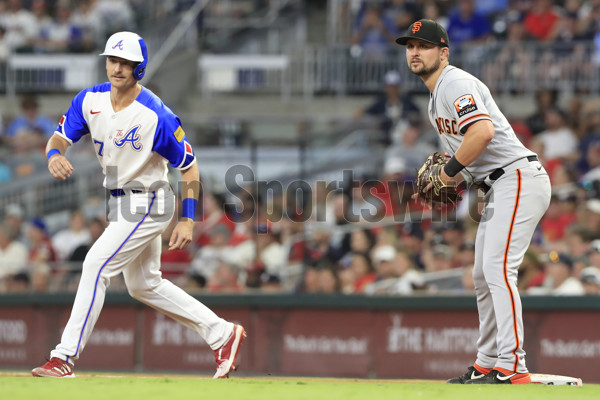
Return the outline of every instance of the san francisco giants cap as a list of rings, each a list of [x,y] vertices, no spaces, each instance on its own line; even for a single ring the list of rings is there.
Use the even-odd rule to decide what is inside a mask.
[[[406,45],[409,39],[417,39],[425,41],[441,47],[449,47],[449,40],[447,32],[443,26],[436,22],[428,19],[422,19],[410,25],[405,35],[395,40],[397,44]]]

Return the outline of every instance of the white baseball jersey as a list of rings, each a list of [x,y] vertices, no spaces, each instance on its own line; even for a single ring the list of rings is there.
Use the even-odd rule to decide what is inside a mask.
[[[431,95],[428,110],[430,120],[433,126],[437,128],[445,152],[450,155],[454,154],[462,142],[463,138],[469,124],[481,120],[490,120],[494,127],[494,137],[480,156],[461,172],[468,182],[481,182],[495,170],[506,166],[518,160],[535,154],[526,148],[518,139],[509,123],[495,103],[489,90],[485,84],[472,75],[454,66],[448,65],[443,70]]]
[[[173,167],[184,170],[196,162],[192,146],[188,143],[179,118],[151,91],[143,87],[133,104],[118,112],[114,112],[110,99],[110,83],[106,82],[81,91],[73,100],[68,112],[61,118],[56,133],[71,143],[77,142],[82,136],[91,132],[98,159],[105,175],[104,186],[108,189],[117,189],[125,187],[139,189],[147,189],[158,182],[167,182],[167,161]]]
[[[215,350],[224,345],[233,331],[233,324],[218,317],[215,313],[169,281],[162,278],[160,268],[162,244],[161,235],[170,226],[175,206],[175,196],[172,190],[164,190],[160,196],[152,188],[167,182],[167,161],[175,168],[185,169],[195,163],[195,157],[191,146],[187,141],[179,119],[148,89],[143,88],[134,102],[119,112],[114,112],[110,99],[110,83],[104,83],[82,91],[74,98],[68,111],[61,119],[56,132],[71,143],[91,132],[98,158],[105,174],[104,186],[113,189],[147,189],[141,192],[124,191],[120,194],[111,194],[109,201],[109,225],[87,253],[82,269],[82,274],[70,318],[63,332],[61,341],[51,353],[51,357],[56,357],[71,363],[79,357],[89,339],[103,306],[106,290],[112,277],[122,273],[129,293],[135,298],[194,330]]]

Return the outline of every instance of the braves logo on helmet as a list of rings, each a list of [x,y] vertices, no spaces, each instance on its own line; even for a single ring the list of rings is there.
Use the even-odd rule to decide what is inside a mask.
[[[113,46],[112,45],[112,49],[114,49],[118,48],[119,50],[123,50],[123,40],[121,40],[118,42]]]
[[[418,21],[413,24],[412,31],[413,34],[417,32],[421,29],[422,23],[419,21]]]

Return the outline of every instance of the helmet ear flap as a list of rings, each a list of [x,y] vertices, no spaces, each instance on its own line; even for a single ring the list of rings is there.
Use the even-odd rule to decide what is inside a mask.
[[[138,64],[135,68],[133,72],[133,74],[136,80],[141,80],[144,76],[148,60],[148,55],[147,48],[143,39],[140,36],[139,41],[139,42],[142,54],[144,60]]]

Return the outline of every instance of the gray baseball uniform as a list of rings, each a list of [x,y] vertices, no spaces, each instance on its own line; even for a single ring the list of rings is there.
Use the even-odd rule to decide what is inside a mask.
[[[474,76],[449,64],[443,70],[431,95],[429,106],[429,118],[439,134],[441,142],[447,154],[452,156],[459,147],[470,124],[480,120],[490,120],[494,128],[494,137],[481,155],[461,172],[467,181],[481,185],[487,190],[484,199],[485,204],[476,237],[475,260],[473,275],[475,285],[479,315],[480,331],[476,364],[484,368],[501,368],[518,373],[527,373],[523,347],[523,325],[520,299],[516,284],[518,270],[536,227],[548,206],[551,196],[549,177],[535,155],[521,144],[508,122],[495,103],[488,88]]]

